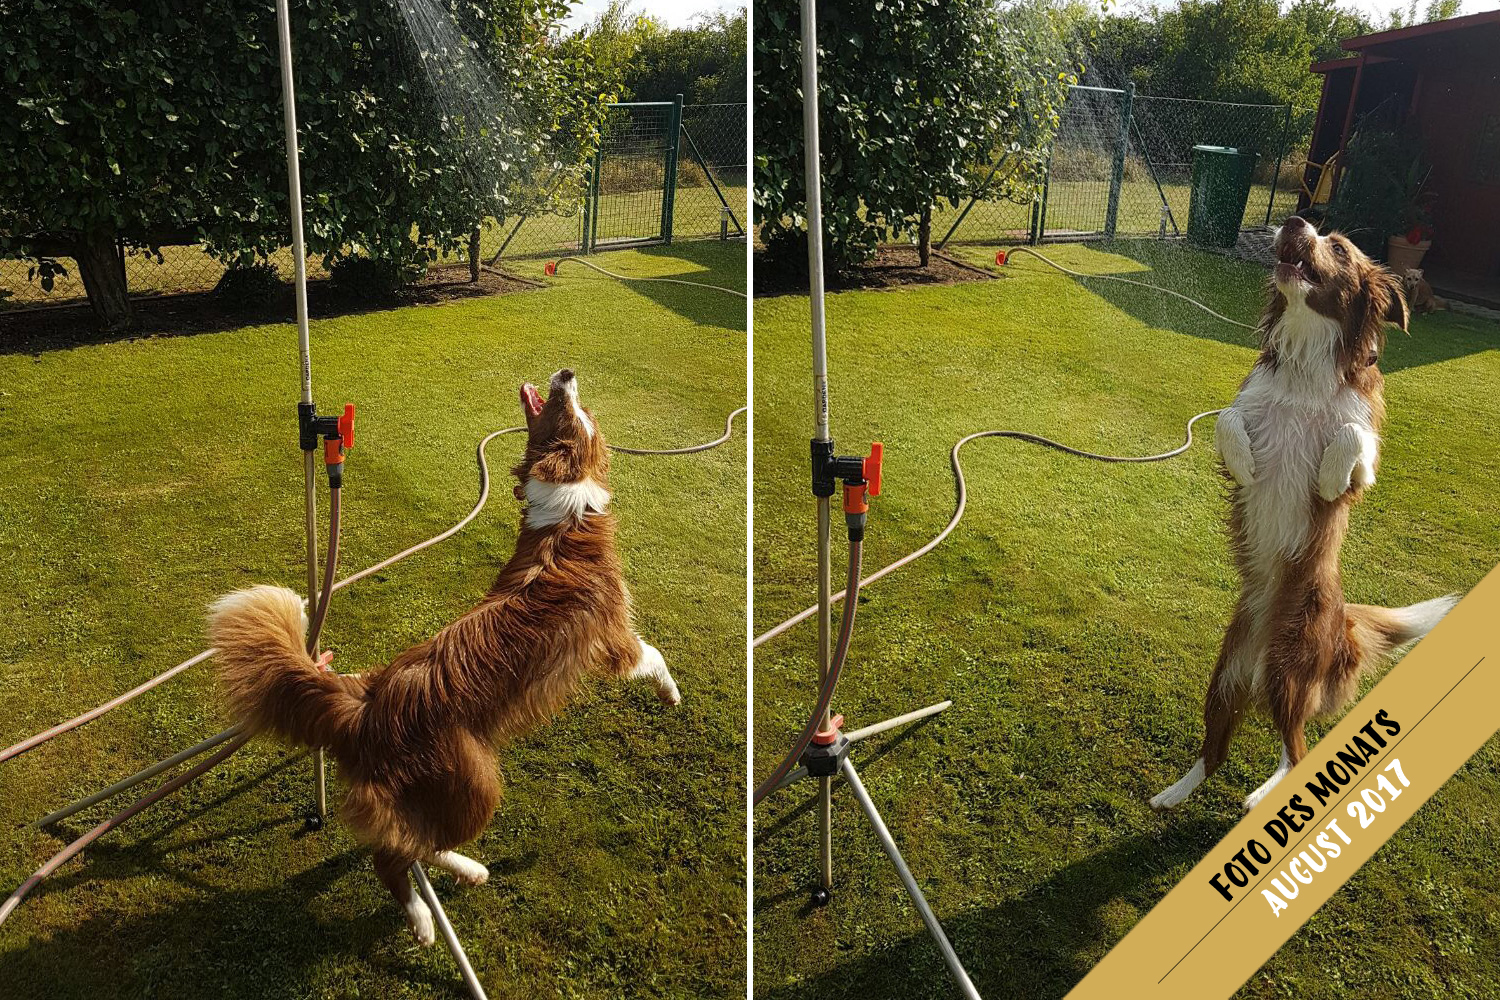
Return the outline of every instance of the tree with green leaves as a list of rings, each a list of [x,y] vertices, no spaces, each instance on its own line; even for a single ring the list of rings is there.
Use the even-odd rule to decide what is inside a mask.
[[[581,33],[592,42],[597,56],[619,71],[624,99],[638,101],[669,101],[681,93],[688,104],[745,103],[747,20],[745,9],[700,14],[692,25],[673,29],[659,19],[634,11],[630,0],[612,0]]]
[[[118,252],[200,242],[226,262],[267,256],[286,244],[289,230],[274,9],[269,0],[145,0],[127,5],[110,0],[29,1],[9,7],[0,36],[0,70],[12,112],[0,116],[0,175],[0,255],[75,259],[98,320],[109,328],[132,322]],[[336,0],[293,5],[293,32],[308,250],[328,259],[361,252],[411,270],[467,241],[480,219],[507,217],[534,195],[544,175],[581,166],[593,146],[612,83],[599,75],[582,40],[559,40],[555,27],[568,11],[564,0]],[[500,103],[448,102],[441,67],[462,57],[481,67]],[[449,27],[418,41],[412,23]]]
[[[843,0],[819,4],[821,146],[823,154],[823,216],[830,267],[847,269],[871,258],[878,244],[903,236],[915,236],[926,262],[932,206],[943,200],[955,206],[978,194],[1032,197],[1068,85],[1078,67],[1048,8],[1024,2],[1004,7],[986,0]],[[755,206],[769,254],[792,265],[801,259],[807,236],[801,119],[799,4],[794,0],[766,0],[755,4],[754,100],[756,109]],[[991,165],[1005,154],[1010,166],[990,176]]]
[[[1142,94],[1256,104],[1289,104],[1314,108],[1319,98],[1321,78],[1309,71],[1311,63],[1343,55],[1340,40],[1373,31],[1373,24],[1357,11],[1338,6],[1335,0],[1299,0],[1285,7],[1275,0],[1188,0],[1175,6],[1153,8],[1143,13],[1103,14],[1087,19],[1089,69],[1110,86],[1132,81]]]

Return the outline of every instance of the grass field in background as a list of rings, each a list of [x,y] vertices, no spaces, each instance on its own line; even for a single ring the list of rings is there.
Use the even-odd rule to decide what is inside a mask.
[[[198,246],[161,247],[162,262],[140,253],[126,256],[127,285],[133,295],[159,295],[212,290],[224,272],[224,266]],[[502,263],[576,251],[582,228],[581,210],[570,215],[544,213],[522,222],[502,257]],[[57,279],[53,292],[45,293],[27,275],[31,262],[20,260],[0,260],[0,291],[10,291],[11,296],[0,295],[0,309],[82,301],[86,295],[73,258],[59,258],[68,275]],[[660,234],[661,191],[601,195],[599,240],[623,239]],[[711,188],[706,186],[680,186],[674,205],[674,234],[682,240],[695,240],[719,234],[721,201]],[[516,223],[489,225],[481,231],[482,256],[487,260],[500,249]],[[745,226],[746,187],[722,186],[723,194],[741,225]],[[270,258],[284,280],[290,281],[295,270],[290,249],[284,249]],[[437,264],[467,263],[467,250],[441,258]],[[311,277],[327,276],[318,257],[307,262]],[[730,235],[736,235],[731,222]]]
[[[1048,233],[1083,232],[1102,232],[1107,214],[1109,186],[1107,179],[1082,181],[1052,181],[1048,192],[1046,226]],[[951,239],[956,243],[1014,243],[1017,234],[1030,232],[1032,205],[1004,201],[993,201],[976,204]],[[1161,222],[1161,196],[1150,178],[1128,180],[1122,185],[1116,231],[1122,236],[1157,235]],[[1191,186],[1186,182],[1169,182],[1164,179],[1162,187],[1179,231],[1186,233]],[[1270,184],[1253,184],[1246,206],[1242,224],[1247,227],[1264,225],[1272,192]],[[1277,186],[1271,219],[1275,225],[1296,210],[1296,190]],[[940,205],[934,214],[932,230],[934,241],[944,238],[962,210]],[[1175,235],[1169,221],[1167,235]]]
[[[1207,420],[1186,456],[1156,465],[1103,465],[1011,440],[977,440],[963,455],[970,494],[966,519],[937,550],[867,589],[836,704],[852,729],[950,697],[955,706],[927,724],[859,745],[863,779],[982,994],[988,998],[1061,998],[1241,817],[1241,800],[1275,769],[1279,747],[1269,722],[1248,722],[1220,772],[1172,815],[1153,815],[1146,799],[1180,777],[1199,752],[1202,694],[1238,587],[1223,530],[1227,506]],[[986,428],[1023,428],[1095,451],[1149,454],[1177,445],[1188,416],[1228,403],[1256,356],[1251,334],[1142,289],[1076,281],[1020,256],[993,282],[830,295],[827,325],[833,433],[843,454],[880,439],[886,447],[884,494],[872,503],[864,555],[867,574],[930,539],[949,519],[954,498],[947,452],[960,436]],[[1241,991],[1242,998],[1475,998],[1500,996],[1500,861],[1494,849],[1500,813],[1500,747],[1492,740]],[[1384,360],[1389,414],[1379,483],[1355,510],[1342,564],[1349,599],[1395,606],[1473,586],[1500,558],[1500,443],[1490,431],[1500,419],[1500,326],[1449,312],[1415,319],[1410,336],[1392,333]],[[810,787],[801,783],[756,811],[754,919],[757,996],[766,1000],[956,998],[940,958],[846,788],[835,792],[835,898],[824,910],[807,905],[818,866]],[[791,296],[756,301],[755,630],[761,633],[814,598],[814,516],[806,485],[809,397],[806,298]],[[1070,267],[1159,282],[1251,322],[1262,304],[1264,271],[1232,259],[1149,243],[1043,248]],[[811,622],[757,650],[754,670],[756,775],[765,775],[803,721],[816,687]],[[842,578],[842,530],[833,561]]]
[[[613,458],[612,479],[622,552],[640,631],[662,650],[685,696],[679,710],[662,709],[649,686],[590,681],[558,719],[499,754],[507,789],[498,814],[469,853],[491,867],[489,884],[464,890],[436,871],[434,883],[492,999],[744,996],[744,678],[745,424],[726,445],[703,455]],[[128,341],[0,360],[0,746],[9,744],[111,697],[203,648],[203,609],[215,595],[256,582],[302,587],[302,475],[294,428],[299,368],[293,327],[274,325],[192,336]],[[364,851],[336,820],[318,835],[299,834],[313,791],[308,757],[259,740],[183,791],[111,834],[36,890],[0,930],[0,991],[8,1000],[111,997],[212,998],[460,997],[458,973],[443,946],[418,950]],[[477,486],[474,446],[487,431],[520,423],[517,385],[572,365],[605,434],[615,443],[661,448],[711,440],[745,398],[744,300],[673,285],[622,285],[579,269],[531,292],[313,322],[313,381],[324,410],[355,400],[359,430],[345,478],[342,568],[348,574],[452,524],[472,507]],[[6,894],[66,842],[129,800],[88,810],[55,835],[21,828],[39,815],[225,727],[209,666],[199,666],[112,714],[0,767],[0,885]],[[508,473],[521,439],[506,436],[488,449],[495,485],[488,508],[459,535],[335,596],[323,642],[346,672],[375,666],[473,606],[512,550],[519,519]],[[706,243],[600,257],[611,269],[744,287],[743,244]]]

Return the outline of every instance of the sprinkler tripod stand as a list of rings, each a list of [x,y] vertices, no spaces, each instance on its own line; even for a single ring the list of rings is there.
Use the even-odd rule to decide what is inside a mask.
[[[851,746],[864,738],[936,715],[952,705],[948,700],[847,734],[841,732],[842,717],[832,714],[832,697],[849,648],[858,601],[862,546],[868,509],[867,496],[879,495],[883,447],[875,442],[868,457],[837,457],[830,433],[826,343],[819,137],[816,0],[802,0],[800,10],[804,156],[815,430],[811,444],[812,489],[817,505],[819,698],[816,707],[790,753],[753,795],[755,805],[775,790],[805,777],[818,781],[820,878],[813,895],[814,903],[825,904],[832,899],[832,793],[834,780],[841,777],[851,790],[943,956],[950,974],[966,1000],[979,1000],[978,993],[906,863],[850,758]],[[831,643],[831,500],[841,479],[843,483],[845,520],[849,539],[848,582],[836,650]]]
[[[835,780],[842,778],[850,789],[944,959],[953,980],[967,1000],[979,1000],[978,993],[895,843],[850,757],[853,746],[864,739],[935,716],[953,705],[947,700],[847,733],[842,732],[843,716],[831,714],[832,697],[847,656],[857,610],[863,545],[868,509],[868,497],[880,494],[883,445],[874,442],[869,457],[834,457],[832,440],[813,440],[813,487],[817,502],[819,530],[819,644],[820,690],[817,707],[792,751],[755,794],[755,802],[802,779],[814,779],[818,782],[819,845],[820,873],[811,900],[819,907],[831,902],[833,890],[832,838],[833,826],[832,793]],[[831,497],[838,479],[843,479],[844,511],[849,543],[848,588],[836,647],[830,651],[831,561]]]

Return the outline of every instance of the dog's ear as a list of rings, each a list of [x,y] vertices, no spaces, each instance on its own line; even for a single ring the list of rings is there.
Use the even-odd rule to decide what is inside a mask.
[[[1374,305],[1378,306],[1381,319],[1405,332],[1409,332],[1409,307],[1407,302],[1403,280],[1387,270],[1381,269],[1374,274],[1370,291]]]
[[[582,456],[578,447],[573,442],[557,442],[549,451],[533,463],[529,471],[530,477],[538,482],[564,484],[580,481],[584,476]]]

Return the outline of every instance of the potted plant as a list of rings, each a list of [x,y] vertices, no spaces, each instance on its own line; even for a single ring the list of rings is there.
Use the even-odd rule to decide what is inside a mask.
[[[1398,275],[1403,275],[1410,269],[1419,268],[1426,252],[1430,249],[1435,232],[1428,209],[1430,199],[1424,189],[1428,171],[1422,169],[1421,161],[1417,160],[1412,165],[1412,170],[1420,172],[1419,177],[1408,184],[1406,198],[1402,213],[1402,229],[1388,237],[1386,259],[1388,266]]]

